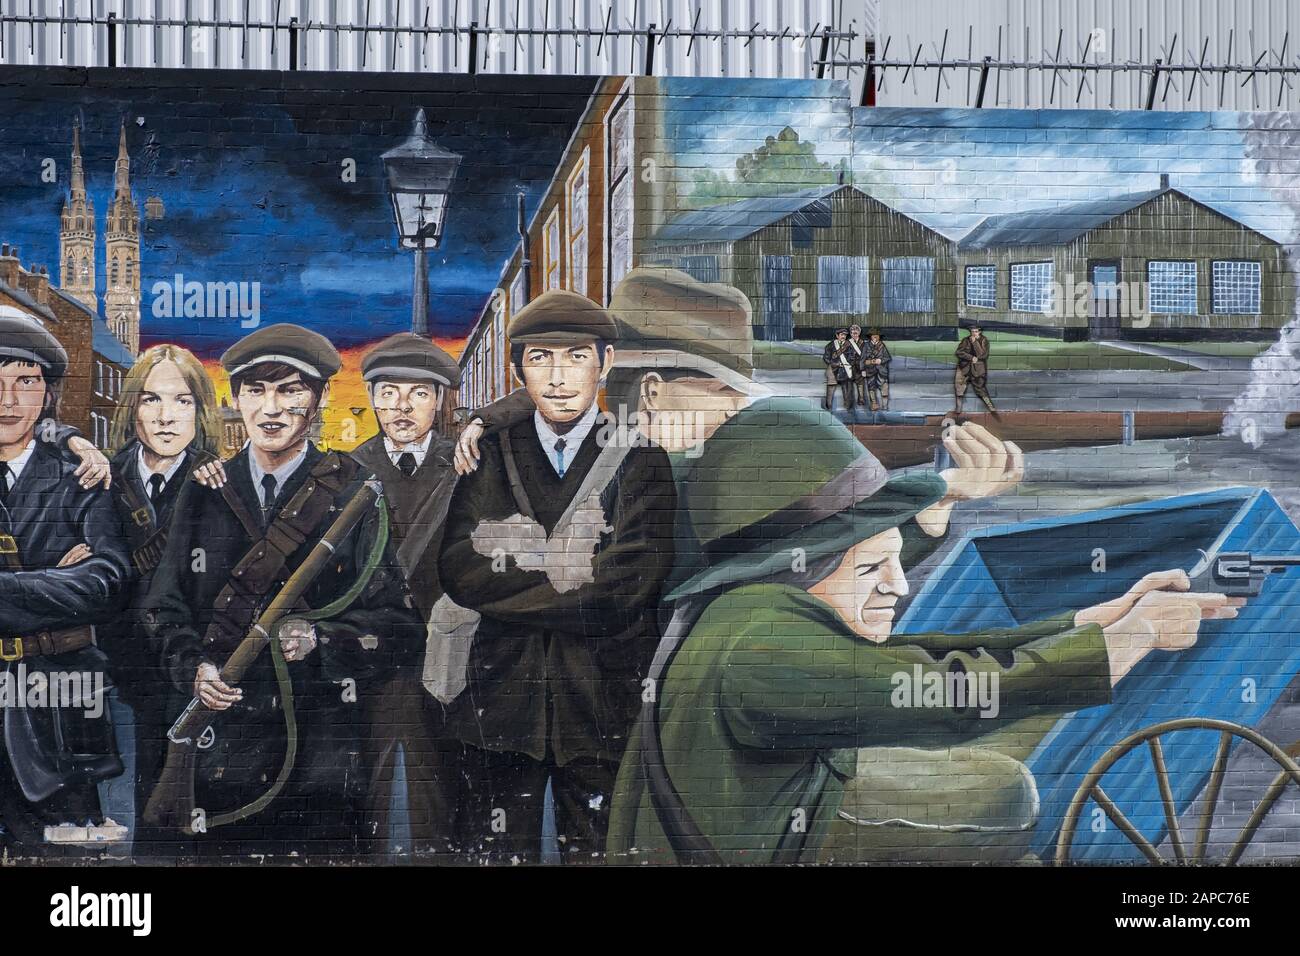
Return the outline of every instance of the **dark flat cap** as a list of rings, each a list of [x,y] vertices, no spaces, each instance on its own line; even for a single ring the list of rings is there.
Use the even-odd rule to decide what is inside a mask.
[[[37,320],[10,306],[0,306],[0,361],[13,360],[33,363],[41,367],[46,378],[50,380],[62,379],[67,370],[68,360],[67,354],[56,338]]]
[[[605,309],[584,296],[566,290],[548,290],[518,312],[510,321],[507,334],[511,343],[549,343],[560,344],[599,339],[611,344],[618,339],[618,328],[613,318]]]
[[[409,382],[429,382],[457,389],[461,381],[461,371],[455,359],[431,341],[413,333],[398,333],[377,344],[364,356],[361,367],[363,378],[368,384],[383,380]]]
[[[280,323],[258,329],[229,348],[221,357],[221,365],[232,377],[257,364],[272,362],[280,362],[296,368],[305,375],[324,381],[336,374],[341,366],[341,358],[329,340],[318,333],[294,324]]]

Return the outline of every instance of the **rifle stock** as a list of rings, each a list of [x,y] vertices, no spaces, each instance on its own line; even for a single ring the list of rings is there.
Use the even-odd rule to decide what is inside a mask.
[[[220,670],[221,680],[232,687],[238,685],[247,669],[268,646],[278,621],[293,609],[312,582],[369,509],[375,506],[381,494],[377,481],[370,479],[353,497],[256,621]],[[168,749],[163,770],[143,812],[142,820],[150,826],[191,832],[195,798],[195,775],[198,751],[205,748],[204,739],[209,739],[220,712],[210,710],[194,696],[168,732]]]

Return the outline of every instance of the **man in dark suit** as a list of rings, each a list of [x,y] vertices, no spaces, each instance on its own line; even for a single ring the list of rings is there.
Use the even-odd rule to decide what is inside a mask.
[[[302,605],[278,624],[276,635],[289,677],[279,680],[270,652],[259,655],[236,688],[222,681],[220,667],[237,648],[259,611],[276,595],[371,474],[342,452],[322,452],[308,439],[312,424],[328,396],[328,382],[342,362],[326,338],[299,326],[281,324],[261,328],[227,350],[221,359],[250,442],[226,464],[227,482],[218,490],[187,481],[176,503],[167,543],[147,600],[146,627],[172,685],[220,714],[212,747],[198,750],[193,853],[247,857],[247,853],[334,857],[352,856],[357,850],[364,785],[361,700],[389,674],[404,645],[422,638],[418,615],[386,538],[387,511],[377,507],[349,533],[305,592]],[[289,766],[287,740],[297,737],[296,761]]]
[[[398,333],[375,346],[362,360],[362,372],[381,431],[351,453],[382,482],[390,513],[396,554],[424,623],[441,594],[437,565],[445,519],[456,477],[453,466],[454,442],[437,431],[436,423],[449,391],[460,387],[461,372],[455,360],[430,340],[410,333]],[[366,828],[374,852],[381,852],[388,833],[388,818],[398,742],[403,748],[413,848],[417,854],[445,854],[454,850],[454,826],[460,749],[444,740],[444,707],[422,687],[418,653],[399,660],[392,678],[367,702],[367,765],[370,776]]]
[[[60,344],[42,325],[16,311],[0,307],[0,621],[0,699],[4,701],[0,759],[0,846],[17,855],[49,852],[49,844],[121,839],[101,812],[95,783],[123,772],[107,708],[107,658],[96,645],[95,626],[114,621],[131,577],[130,562],[121,526],[107,491],[80,487],[74,461],[47,443],[35,441],[38,421],[55,415],[68,358]],[[50,689],[44,705],[19,706],[16,697],[27,695],[37,679]]]
[[[450,506],[440,565],[441,579],[449,599],[482,615],[471,645],[466,688],[449,707],[448,729],[465,744],[468,791],[463,811],[470,848],[491,860],[536,861],[541,851],[543,803],[548,781],[554,798],[557,838],[565,861],[598,861],[603,851],[613,784],[659,636],[656,615],[662,585],[672,566],[676,497],[667,453],[602,414],[596,402],[600,384],[612,365],[617,328],[608,312],[578,294],[552,289],[516,314],[508,327],[512,361],[537,409],[534,415],[482,440],[482,466],[459,482]]]

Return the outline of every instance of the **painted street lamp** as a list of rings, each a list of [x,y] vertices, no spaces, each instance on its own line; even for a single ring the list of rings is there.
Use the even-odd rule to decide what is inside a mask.
[[[401,247],[415,250],[412,333],[428,335],[428,282],[426,251],[438,248],[441,242],[448,198],[462,157],[440,147],[428,138],[424,109],[420,109],[416,116],[413,135],[402,144],[384,153],[381,157],[386,173]]]

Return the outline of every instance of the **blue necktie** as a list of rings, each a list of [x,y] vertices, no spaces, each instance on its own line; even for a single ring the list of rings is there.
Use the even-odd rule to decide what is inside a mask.
[[[564,457],[563,453],[567,443],[565,439],[559,437],[554,444],[556,455],[558,477],[563,478],[565,472]]]

